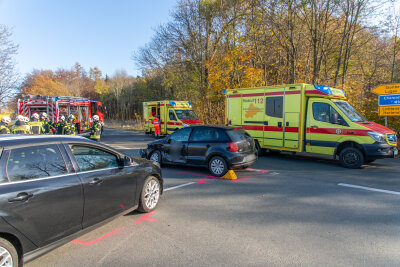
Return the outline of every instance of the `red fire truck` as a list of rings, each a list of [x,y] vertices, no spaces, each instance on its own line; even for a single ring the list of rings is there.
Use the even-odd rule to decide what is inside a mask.
[[[74,115],[77,128],[79,133],[84,132],[89,130],[92,123],[92,118],[94,115],[98,115],[102,124],[104,124],[104,119],[102,103],[100,101],[90,100],[86,98],[80,97],[45,95],[24,95],[22,99],[18,99],[18,110],[19,114],[30,118],[33,113],[38,113],[39,115],[43,112],[47,113],[48,117],[52,122],[57,123],[59,117],[63,115],[66,119],[70,114]]]

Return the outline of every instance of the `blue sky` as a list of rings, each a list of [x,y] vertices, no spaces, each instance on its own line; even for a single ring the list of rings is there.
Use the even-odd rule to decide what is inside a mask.
[[[89,67],[98,66],[106,74],[111,75],[117,70],[123,69],[132,75],[140,75],[140,71],[131,58],[133,52],[150,41],[154,29],[159,25],[168,21],[170,12],[176,6],[177,0],[118,0],[112,1],[94,0],[0,0],[0,23],[12,29],[12,40],[19,45],[19,52],[16,58],[18,71],[23,75],[35,69],[57,69],[58,67],[71,68],[77,61],[88,71]]]

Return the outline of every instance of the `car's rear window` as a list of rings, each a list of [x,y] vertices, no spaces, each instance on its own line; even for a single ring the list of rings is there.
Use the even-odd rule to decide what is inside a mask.
[[[241,141],[242,140],[246,140],[246,139],[251,136],[244,130],[240,128],[236,128],[238,129],[227,130],[226,132],[233,142]]]

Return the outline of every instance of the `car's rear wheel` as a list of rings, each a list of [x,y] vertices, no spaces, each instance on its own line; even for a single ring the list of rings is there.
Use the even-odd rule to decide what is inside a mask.
[[[214,156],[209,162],[209,170],[213,176],[221,177],[227,173],[228,171],[228,167],[226,162],[223,158],[218,156]]]
[[[161,152],[158,150],[156,150],[152,152],[149,159],[154,162],[156,162],[161,164]]]
[[[18,267],[19,265],[19,261],[18,254],[14,246],[8,241],[6,239],[0,238],[0,267]]]
[[[157,178],[153,176],[149,176],[145,181],[142,189],[140,197],[140,201],[138,210],[142,212],[150,212],[155,209],[159,201],[161,188],[159,180]]]
[[[340,163],[343,167],[355,169],[361,167],[361,166],[364,162],[364,156],[362,152],[358,149],[354,147],[347,147],[342,150],[339,155],[339,159]]]

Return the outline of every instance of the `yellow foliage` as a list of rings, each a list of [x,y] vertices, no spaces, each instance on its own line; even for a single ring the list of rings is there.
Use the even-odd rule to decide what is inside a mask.
[[[57,81],[53,78],[46,76],[42,75],[38,75],[34,77],[33,77],[32,81],[30,84],[23,87],[23,93],[25,94],[44,95],[64,95],[69,96],[70,94],[68,90],[64,85]]]

